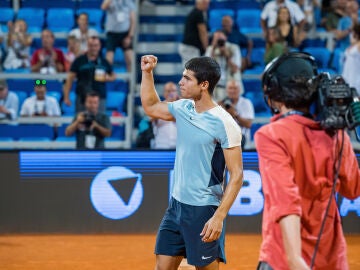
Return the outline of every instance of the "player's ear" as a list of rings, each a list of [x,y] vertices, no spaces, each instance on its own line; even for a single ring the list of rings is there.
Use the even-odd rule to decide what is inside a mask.
[[[204,81],[200,83],[200,88],[201,86],[202,90],[208,90],[209,86],[209,82],[208,81]]]

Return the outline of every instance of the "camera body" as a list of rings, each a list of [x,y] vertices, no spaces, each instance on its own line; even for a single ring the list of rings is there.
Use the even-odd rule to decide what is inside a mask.
[[[84,115],[84,119],[83,123],[87,129],[88,128],[92,125],[92,123],[95,119],[95,115],[91,113],[87,112],[85,112]]]
[[[226,109],[227,109],[231,108],[232,104],[232,100],[228,97],[227,97],[223,100],[223,104],[225,108]]]
[[[344,80],[341,76],[332,77],[326,72],[318,74],[314,79],[310,80],[310,87],[315,87],[317,96],[317,102],[316,106],[317,112],[317,117],[322,127],[327,130],[334,130],[347,128],[351,129],[360,124],[360,103],[357,97],[357,93],[355,88],[351,88]]]
[[[226,41],[223,39],[218,39],[217,41],[217,45],[218,47],[222,47],[225,46]]]

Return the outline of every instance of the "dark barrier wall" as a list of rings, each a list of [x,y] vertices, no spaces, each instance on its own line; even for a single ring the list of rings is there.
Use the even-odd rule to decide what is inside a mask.
[[[0,189],[0,233],[47,233],[54,232],[79,233],[155,233],[160,221],[167,206],[172,180],[172,171],[175,154],[173,151],[114,151],[91,152],[81,151],[21,151],[19,152],[0,152],[0,168],[1,172]],[[261,232],[261,216],[264,198],[261,189],[261,180],[258,170],[257,152],[244,152],[244,185],[240,193],[230,211],[226,226],[228,232]],[[340,212],[343,217],[344,232],[360,233],[360,198],[354,201],[339,198],[339,206]]]

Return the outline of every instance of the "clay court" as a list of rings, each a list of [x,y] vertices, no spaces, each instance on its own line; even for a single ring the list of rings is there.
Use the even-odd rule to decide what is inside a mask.
[[[117,269],[126,270],[149,270],[153,269],[154,263],[153,247],[155,240],[155,235],[112,235],[0,235],[0,270],[100,270],[113,270]],[[261,239],[260,235],[228,234],[226,245],[228,265],[221,265],[221,270],[236,270],[234,269],[252,270],[256,269],[258,252]],[[360,235],[347,235],[349,265],[351,270],[356,270],[360,269]]]

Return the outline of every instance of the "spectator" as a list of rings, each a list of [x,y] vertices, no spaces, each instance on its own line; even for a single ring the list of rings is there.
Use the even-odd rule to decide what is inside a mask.
[[[360,24],[356,23],[352,28],[351,37],[351,42],[350,46],[346,49],[345,54],[345,60],[342,75],[346,82],[352,87],[356,88],[359,97],[360,95],[360,78],[359,74],[360,64]]]
[[[153,143],[151,148],[156,149],[176,149],[176,142],[177,134],[176,123],[173,121],[167,121],[160,119],[154,119],[152,122],[154,137]],[[166,102],[171,102],[175,101],[179,99],[177,86],[174,82],[169,82],[164,85],[163,95]]]
[[[245,49],[246,49],[246,57],[242,57],[241,70],[242,71],[252,66],[251,57],[251,55],[253,47],[253,42],[251,38],[249,38],[238,30],[234,25],[233,20],[231,16],[226,15],[222,17],[222,30],[227,37],[227,41],[231,43],[237,44],[239,46],[240,50]]]
[[[72,63],[82,52],[81,53],[80,41],[76,36],[70,35],[67,39],[67,51],[64,55],[65,59],[65,71],[69,71]]]
[[[316,31],[316,27],[317,23],[316,21],[315,12],[316,10],[320,10],[321,2],[323,0],[297,0],[297,2],[299,6],[304,13],[306,20],[305,18],[306,21],[304,25],[304,30],[308,32],[312,31],[312,32]]]
[[[69,36],[75,36],[80,42],[80,49],[83,54],[87,51],[87,39],[94,36],[98,37],[99,35],[97,31],[95,29],[89,28],[89,24],[88,15],[87,13],[80,13],[77,18],[77,23],[78,27],[70,31]]]
[[[30,68],[30,47],[32,43],[33,39],[31,35],[27,31],[27,25],[25,21],[21,19],[17,19],[14,24],[12,21],[8,21],[8,26],[9,32],[8,30],[7,49],[7,53],[6,57],[4,61],[4,68],[7,69]]]
[[[279,8],[277,15],[276,25],[275,25],[279,30],[282,39],[284,40],[287,47],[299,47],[306,36],[306,32],[301,29],[296,25],[291,25],[290,14],[289,9],[285,6],[283,6]]]
[[[59,49],[54,47],[55,36],[51,30],[47,29],[42,31],[41,36],[42,48],[36,50],[32,56],[31,63],[31,72],[39,72],[45,74],[51,74],[59,72],[64,72],[65,60],[63,52]]]
[[[251,140],[250,133],[250,129],[253,121],[255,117],[254,108],[252,102],[248,99],[242,96],[244,92],[242,87],[240,83],[236,80],[231,79],[227,82],[226,87],[226,91],[227,97],[219,103],[234,119],[238,123],[241,128],[242,134],[243,135],[241,144],[243,149],[244,149],[245,144]]]
[[[327,13],[324,20],[322,20],[322,23],[325,27],[326,31],[331,32],[336,32],[338,25],[339,21],[342,17],[346,16],[346,10],[345,12],[346,6],[346,0],[332,0],[330,3],[330,9]]]
[[[101,55],[101,43],[99,37],[90,37],[88,40],[88,50],[86,54],[81,55],[75,59],[71,66],[63,89],[64,95],[64,103],[69,106],[71,106],[71,102],[69,98],[71,87],[75,79],[77,79],[76,88],[76,112],[80,112],[85,110],[85,106],[84,103],[87,92],[94,91],[98,93],[100,97],[99,112],[106,112],[106,82],[115,80],[116,77],[113,71],[112,65]]]
[[[72,123],[66,128],[65,132],[66,136],[71,136],[76,132],[76,147],[79,149],[101,149],[105,148],[105,137],[109,137],[111,134],[111,125],[109,116],[99,111],[100,97],[98,93],[94,92],[87,92],[85,100],[85,109],[83,112],[79,112],[75,117]]]
[[[291,20],[291,24],[294,25],[298,25],[299,29],[303,29],[305,22],[305,16],[298,4],[290,0],[270,0],[264,7],[261,14],[261,26],[263,30],[264,36],[266,35],[268,27],[269,28],[275,26],[277,18],[277,12],[280,7],[285,6],[289,9]]]
[[[340,19],[338,23],[337,29],[335,32],[335,36],[337,40],[337,47],[344,51],[346,48],[350,46],[350,34],[352,30],[353,25],[359,22],[359,18],[358,14],[359,8],[359,3],[355,0],[349,0],[346,4],[346,15],[341,18]]]
[[[24,102],[21,108],[20,115],[23,116],[61,116],[60,106],[57,100],[53,97],[46,95],[47,88],[46,87],[46,80],[40,79],[36,79],[34,87],[35,95],[27,98]]]
[[[207,28],[207,11],[209,7],[210,0],[195,0],[195,6],[189,14],[187,15],[185,23],[183,35],[183,39],[179,46],[179,53],[181,57],[183,66],[189,60],[194,57],[200,56],[204,54],[208,46],[208,42],[209,38]]]
[[[281,36],[279,29],[276,27],[272,27],[267,30],[266,41],[266,43],[264,59],[265,64],[267,64],[277,57],[288,51],[288,50]]]
[[[114,54],[117,47],[121,47],[124,52],[125,60],[128,73],[131,71],[132,56],[133,54],[132,42],[135,32],[136,17],[135,12],[135,5],[133,0],[104,0],[101,5],[102,10],[106,11],[106,22],[105,26],[106,36],[106,58],[110,64],[114,64]]]
[[[221,69],[221,77],[214,91],[214,98],[218,101],[223,99],[226,95],[225,90],[226,86],[226,82],[230,79],[235,79],[242,83],[240,70],[241,68],[241,55],[239,47],[235,44],[227,42],[227,38],[225,34],[221,31],[216,31],[213,36],[212,43],[207,49],[205,55],[214,58],[218,63]]]
[[[17,96],[14,92],[8,90],[8,86],[6,80],[0,80],[0,120],[15,120],[17,117],[19,105],[19,100]]]

